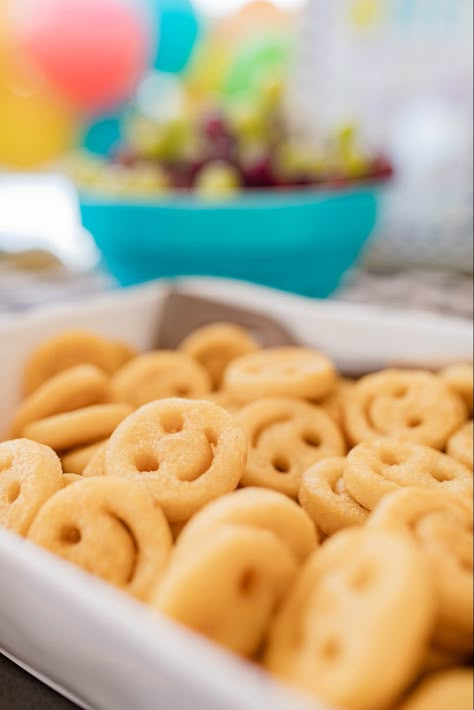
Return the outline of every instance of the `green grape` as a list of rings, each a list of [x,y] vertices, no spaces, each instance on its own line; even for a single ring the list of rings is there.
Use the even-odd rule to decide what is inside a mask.
[[[189,119],[184,116],[179,116],[165,123],[159,123],[140,116],[130,123],[128,133],[128,139],[131,146],[141,157],[169,161],[176,161],[185,158],[189,155],[194,138],[194,131]]]
[[[351,124],[347,124],[341,126],[337,129],[332,147],[332,158],[338,171],[346,177],[353,179],[358,179],[367,175],[370,171],[370,166],[369,162],[358,146],[356,125]]]
[[[357,133],[356,128],[354,124],[345,124],[338,127],[335,132],[335,136],[336,142],[342,153],[348,150],[352,150],[353,146],[355,145]]]
[[[67,176],[77,185],[84,188],[94,186],[105,164],[105,161],[85,151],[74,153],[67,158],[63,164],[63,168]]]
[[[258,102],[249,103],[238,103],[230,106],[228,113],[228,120],[232,130],[236,135],[241,144],[252,143],[260,143],[265,142],[268,131],[268,124],[266,118],[266,113],[262,109],[262,105]]]
[[[293,141],[289,141],[277,147],[275,151],[274,158],[275,166],[278,174],[287,178],[295,178],[305,176],[309,178],[316,179],[320,176],[324,164],[320,156],[315,150],[310,148],[306,145]]]
[[[156,122],[142,116],[136,116],[127,124],[127,136],[129,145],[140,155],[144,157],[153,157],[156,146],[160,141],[161,128]]]
[[[170,160],[175,160],[184,159],[188,157],[195,138],[195,130],[188,118],[183,116],[175,119],[168,124],[162,147],[163,153],[161,157]]]
[[[128,194],[127,186],[129,169],[123,166],[112,164],[105,164],[91,187],[98,192],[106,195],[115,197],[124,196]]]
[[[112,164],[105,166],[99,178],[94,187],[100,192],[113,196],[128,197],[144,197],[163,194],[170,188],[170,182],[166,173],[158,166],[139,163],[131,167],[126,167]]]
[[[157,165],[148,165],[144,163],[140,163],[128,169],[125,184],[126,193],[130,195],[145,196],[156,195],[166,193],[170,187],[170,181],[165,171]]]
[[[353,152],[353,153],[345,157],[342,162],[342,170],[347,177],[354,179],[358,179],[367,176],[370,170],[370,163],[361,153]]]
[[[239,191],[241,184],[241,179],[238,170],[225,161],[213,161],[202,168],[196,178],[194,187],[199,195],[210,198],[223,197],[234,194]]]
[[[282,78],[274,77],[266,77],[262,83],[261,90],[261,100],[265,111],[269,113],[274,113],[281,107],[283,99],[285,84]]]

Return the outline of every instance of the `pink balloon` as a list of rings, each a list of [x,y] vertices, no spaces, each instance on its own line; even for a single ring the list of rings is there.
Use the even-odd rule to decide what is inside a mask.
[[[146,67],[150,48],[146,22],[131,5],[121,0],[27,0],[19,17],[19,29],[20,39],[29,56],[59,93],[80,109],[89,112],[99,112],[121,103],[130,97]]]

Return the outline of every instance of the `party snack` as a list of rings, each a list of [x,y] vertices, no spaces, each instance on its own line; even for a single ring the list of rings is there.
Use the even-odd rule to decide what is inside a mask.
[[[112,381],[112,392],[116,402],[127,402],[137,408],[153,400],[174,397],[180,397],[199,398],[207,394],[211,388],[211,384],[207,371],[185,353],[164,350],[140,355],[129,363],[116,374]]]
[[[460,363],[449,366],[440,372],[441,377],[447,382],[451,389],[462,397],[472,415],[473,410],[473,393],[474,389],[473,374],[473,365],[465,363],[465,364]]]
[[[360,444],[350,451],[344,471],[344,482],[351,496],[367,509],[373,510],[384,496],[401,487],[429,488],[455,492],[471,496],[473,483],[472,472],[460,463],[449,457],[431,448],[392,438],[382,438]]]
[[[179,399],[167,399],[146,404],[124,421],[112,435],[105,452],[105,475],[140,480],[160,504],[170,522],[180,522],[188,519],[208,502],[234,489],[243,475],[247,454],[247,442],[244,434],[227,412],[210,402]]]
[[[300,504],[317,527],[326,535],[332,535],[342,529],[351,526],[364,525],[368,519],[369,511],[358,503],[348,492],[343,477],[346,459],[342,457],[334,457],[325,459],[317,463],[304,473],[298,495]]]
[[[338,427],[324,410],[308,403],[291,399],[272,399],[268,398],[251,403],[240,410],[236,416],[236,421],[247,435],[249,446],[249,455],[246,469],[241,485],[262,486],[275,489],[296,498],[303,473],[306,469],[317,461],[329,456],[336,456],[345,454],[345,443]]]
[[[63,470],[74,474],[82,475],[84,471],[94,457],[96,453],[102,450],[107,440],[103,440],[89,445],[78,447],[63,455],[61,459]]]
[[[33,423],[25,427],[24,432],[25,437],[49,446],[55,450],[60,451],[102,440],[108,437],[122,420],[126,418],[133,410],[128,404],[104,404],[92,406],[66,413],[53,416]]]
[[[339,378],[336,385],[336,388],[330,395],[320,402],[320,406],[331,416],[339,427],[343,428],[344,424],[344,410],[345,404],[355,386],[355,381],[347,378]]]
[[[61,463],[55,453],[50,449],[38,443],[22,439],[0,443],[0,525],[20,534],[25,535],[39,509],[51,496],[63,487]]]
[[[420,371],[387,370],[362,378],[355,386],[345,404],[345,427],[353,445],[379,436],[393,436],[411,442],[443,449],[448,439],[461,425],[466,419],[466,407],[462,401],[439,376]]]
[[[55,375],[41,385],[21,404],[16,413],[10,428],[12,437],[21,435],[27,425],[31,423],[48,417],[93,405],[101,404],[107,401],[109,390],[109,383],[108,378],[103,371],[92,365],[80,365]]]
[[[429,575],[423,556],[415,546],[403,536],[382,531],[375,535],[362,529],[355,529],[337,533],[310,557],[285,600],[270,630],[270,637],[264,660],[266,667],[281,678],[302,688],[334,706],[356,710],[378,710],[389,705],[416,676],[425,652],[434,617],[434,602]]]
[[[162,512],[136,483],[125,480],[99,478],[80,481],[67,487],[52,497],[42,508],[35,519],[28,534],[28,539],[69,561],[140,598],[146,597],[163,569],[172,545],[170,530]]]
[[[473,552],[472,547],[473,515],[472,500],[440,490],[418,490],[415,495],[410,489],[402,489],[391,494],[384,499],[370,518],[368,525],[377,529],[390,530],[407,534],[421,547],[432,568],[432,577],[438,597],[439,618],[435,632],[435,642],[442,648],[457,651],[472,651],[473,615]]]
[[[24,379],[24,391],[28,395],[53,376],[63,371],[79,365],[88,364],[94,365],[110,375],[120,368],[124,363],[134,355],[134,351],[127,346],[111,341],[91,332],[82,330],[71,330],[62,332],[39,345],[30,358],[25,368]]]
[[[238,402],[244,403],[267,397],[299,397],[311,400],[323,399],[334,389],[336,382],[336,373],[333,365],[327,357],[318,351],[307,348],[288,347],[264,350],[244,356],[230,363],[224,375],[223,385]]]
[[[233,398],[230,393],[224,390],[219,390],[208,393],[201,398],[211,402],[221,407],[227,411],[231,414],[237,413],[241,407]]]
[[[100,476],[105,475],[105,453],[108,442],[108,440],[101,444],[90,459],[83,471],[81,475],[85,478]]]
[[[170,523],[170,528],[173,540],[176,543],[183,530],[186,526],[188,521],[182,521],[184,522],[174,523]]]
[[[118,341],[120,342],[112,342],[112,345],[115,350],[115,354],[117,365],[117,370],[124,366],[127,363],[138,356],[137,350],[126,343]]]
[[[151,600],[154,607],[179,622],[243,655],[251,656],[258,650],[264,637],[271,616],[294,576],[297,565],[293,555],[285,544],[269,531],[244,525],[226,524],[218,527],[207,537],[185,555],[173,556],[168,568]]]
[[[139,356],[128,346],[85,331],[70,331],[49,340],[34,352],[25,372],[25,388],[31,393],[15,413],[11,433],[27,437],[0,444],[0,524],[131,594],[184,625],[265,666],[277,676],[340,710],[465,710],[473,674],[458,669],[471,661],[473,628],[472,539],[472,420],[466,423],[468,406],[472,410],[472,369],[456,365],[435,375],[422,371],[386,370],[355,381],[343,379],[325,356],[309,348],[288,347],[262,350],[246,331],[226,323],[200,328],[183,341],[178,351],[157,351]]]
[[[472,710],[473,704],[473,674],[472,669],[460,668],[431,675],[425,679],[403,704],[399,706],[399,710]]]
[[[459,461],[472,470],[473,468],[473,438],[474,434],[473,425],[473,420],[467,423],[449,439],[447,446],[447,453],[453,458]]]
[[[216,323],[198,329],[189,335],[180,345],[180,349],[195,359],[209,373],[214,391],[220,389],[224,373],[230,362],[240,357],[260,349],[259,345],[244,328],[228,323]]]
[[[436,646],[432,645],[428,650],[423,663],[423,673],[431,673],[462,665],[467,661],[465,655],[444,649],[441,649]]]
[[[83,480],[83,476],[73,473],[64,473],[62,478],[63,480],[63,487],[66,487],[73,484]]]
[[[200,540],[213,535],[215,529],[224,524],[246,525],[271,532],[285,544],[299,562],[304,561],[317,545],[317,538],[315,529],[309,518],[297,504],[286,496],[275,491],[258,488],[245,488],[228,494],[217,500],[210,503],[194,516],[180,536],[177,550],[193,549],[200,544]]]

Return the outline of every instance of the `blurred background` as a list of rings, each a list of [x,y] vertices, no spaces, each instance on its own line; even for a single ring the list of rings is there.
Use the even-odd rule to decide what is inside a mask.
[[[47,0],[0,0],[0,314],[91,292],[177,275],[208,275],[244,279],[306,295],[427,308],[471,317],[472,313],[473,205],[473,0]]]

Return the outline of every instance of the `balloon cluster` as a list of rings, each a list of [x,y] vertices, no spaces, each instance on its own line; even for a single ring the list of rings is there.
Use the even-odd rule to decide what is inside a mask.
[[[31,168],[56,158],[71,146],[81,127],[106,113],[114,111],[132,96],[146,69],[154,65],[168,71],[179,71],[185,65],[197,35],[198,25],[190,0],[60,0],[1,0],[0,5],[0,165],[21,169]]]

